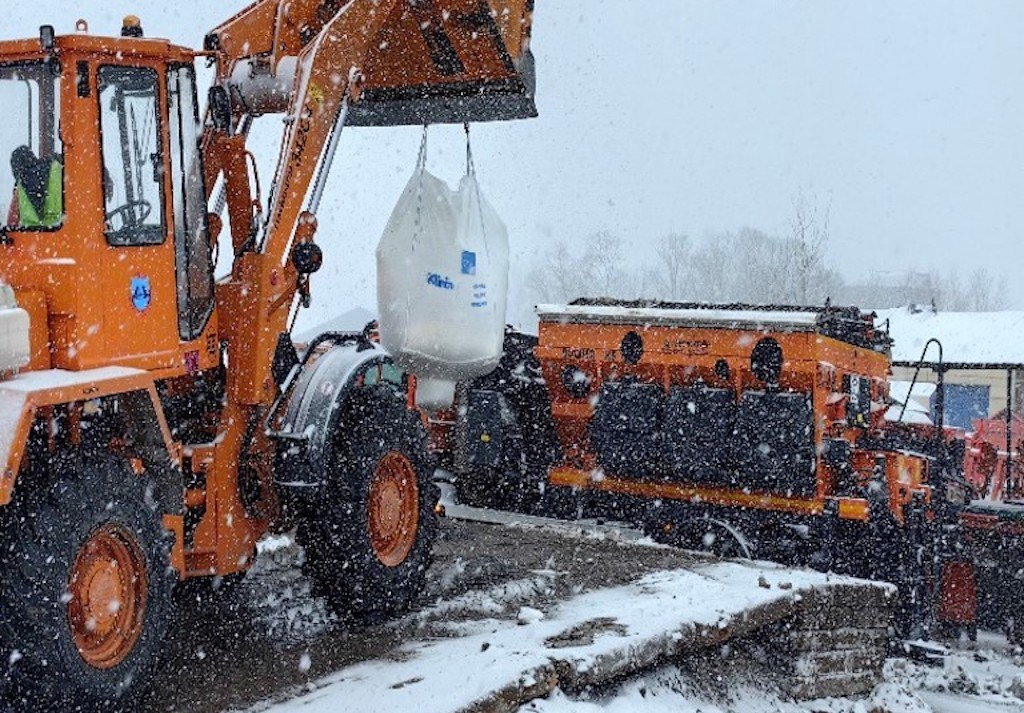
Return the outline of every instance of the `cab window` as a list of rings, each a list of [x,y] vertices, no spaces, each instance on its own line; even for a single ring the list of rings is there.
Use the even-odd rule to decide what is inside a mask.
[[[381,366],[381,376],[383,381],[393,386],[400,391],[405,391],[406,381],[406,376],[404,371],[392,363],[383,363]]]
[[[157,245],[165,240],[163,201],[163,158],[161,153],[158,81],[157,73],[153,69],[137,67],[106,66],[99,69],[100,126],[103,158],[103,179],[107,240],[111,245],[122,246]]]
[[[0,65],[0,104],[5,114],[0,130],[0,156],[7,165],[0,168],[0,199],[6,214],[5,227],[15,230],[55,230],[64,223],[63,150],[59,132],[60,105],[59,92],[59,78],[52,63],[35,62]]]
[[[178,299],[179,332],[183,340],[190,341],[200,336],[212,312],[214,305],[214,280],[211,245],[208,235],[204,175],[199,144],[200,128],[194,69],[187,65],[169,67],[168,86],[169,128],[174,238]]]
[[[405,372],[391,362],[376,362],[367,366],[361,375],[361,382],[363,386],[370,386],[382,384],[390,387],[398,393],[405,394],[407,389],[407,381]]]

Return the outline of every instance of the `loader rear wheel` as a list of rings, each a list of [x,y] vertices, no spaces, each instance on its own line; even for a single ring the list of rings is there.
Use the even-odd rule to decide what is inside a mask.
[[[437,526],[434,508],[438,499],[426,446],[426,434],[416,414],[408,410],[406,402],[387,386],[359,388],[350,398],[337,433],[324,497],[304,507],[298,519],[297,537],[305,550],[304,572],[311,578],[315,593],[325,598],[333,611],[345,620],[370,623],[382,621],[407,609],[424,586]]]
[[[368,509],[368,525],[371,546],[375,555],[387,568],[401,565],[415,544],[419,517],[419,496],[416,472],[409,458],[403,453],[392,451],[379,460],[370,481]]]
[[[5,567],[0,583],[0,659],[17,695],[58,708],[92,709],[129,707],[147,685],[160,657],[170,619],[170,597],[175,577],[169,566],[171,536],[161,527],[159,507],[144,479],[134,474],[123,460],[106,454],[57,457],[52,467],[59,480],[44,492],[26,483],[26,492],[19,493],[0,534]]]

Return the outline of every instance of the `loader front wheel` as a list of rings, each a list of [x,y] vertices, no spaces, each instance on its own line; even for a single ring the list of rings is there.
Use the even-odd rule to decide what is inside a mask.
[[[88,710],[130,707],[148,683],[163,650],[171,615],[170,598],[175,578],[169,564],[171,537],[161,526],[161,513],[147,481],[134,473],[122,459],[106,454],[58,457],[52,466],[59,479],[44,492],[29,492],[18,494],[0,533],[4,570],[0,583],[0,658],[15,695],[35,704]]]
[[[314,589],[343,620],[370,623],[382,621],[407,609],[423,588],[438,524],[434,508],[438,499],[426,446],[426,434],[416,414],[408,409],[404,400],[387,386],[362,387],[351,396],[339,426],[325,490],[320,499],[304,507],[298,519],[297,536],[305,551],[304,572],[311,578]]]

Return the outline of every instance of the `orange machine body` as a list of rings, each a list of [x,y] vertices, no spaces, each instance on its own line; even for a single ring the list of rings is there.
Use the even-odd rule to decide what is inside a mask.
[[[867,521],[871,508],[865,491],[872,481],[884,484],[884,499],[893,518],[902,523],[905,507],[915,500],[930,501],[927,457],[874,444],[885,428],[890,364],[888,335],[875,329],[870,315],[847,309],[801,310],[797,309],[596,302],[582,300],[565,307],[540,307],[539,343],[536,350],[551,396],[552,414],[565,460],[548,473],[551,484],[729,508],[819,516],[830,507],[844,520]],[[616,414],[600,412],[618,407],[625,407],[615,425]],[[776,373],[765,363],[777,358]],[[749,457],[750,449],[764,453]]]
[[[275,361],[288,335],[299,300],[308,304],[312,268],[301,274],[294,257],[297,247],[315,248],[316,208],[337,138],[346,125],[388,125],[516,119],[535,115],[529,42],[532,0],[496,0],[490,3],[450,0],[425,4],[371,0],[350,2],[258,0],[207,35],[202,52],[143,36],[137,20],[118,37],[92,36],[81,20],[75,34],[21,40],[0,42],[0,76],[28,84],[33,117],[24,141],[39,161],[60,165],[63,215],[43,226],[20,219],[0,228],[0,280],[13,286],[19,306],[30,315],[31,359],[20,375],[0,382],[0,402],[15,405],[11,430],[0,435],[0,505],[9,503],[21,472],[46,453],[25,443],[40,420],[70,419],[94,402],[127,394],[146,393],[153,405],[149,416],[183,484],[164,521],[177,535],[172,557],[183,578],[236,573],[251,565],[256,542],[279,515],[274,483],[273,409],[287,394]],[[263,114],[287,114],[279,164],[266,202],[261,194],[247,140],[252,121]],[[206,118],[200,112],[194,62],[203,57],[217,70]],[[234,255],[229,273],[214,283],[217,250]],[[227,217],[231,240],[218,247],[222,207]],[[15,216],[21,188],[1,198]],[[210,212],[218,187],[224,200]]]

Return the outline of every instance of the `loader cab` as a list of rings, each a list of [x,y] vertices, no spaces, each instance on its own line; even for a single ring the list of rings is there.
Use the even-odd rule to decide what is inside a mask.
[[[161,40],[141,37],[141,27],[124,29],[121,37],[95,37],[80,20],[77,34],[53,38],[44,27],[39,39],[0,43],[0,96],[6,119],[0,126],[0,201],[4,201],[0,237],[0,278],[12,284],[32,319],[33,369],[54,367],[75,370],[115,365],[142,368],[174,376],[202,371],[218,365],[212,254],[207,225],[207,197],[199,140],[201,131],[193,52]]]

